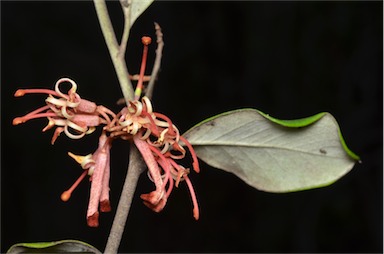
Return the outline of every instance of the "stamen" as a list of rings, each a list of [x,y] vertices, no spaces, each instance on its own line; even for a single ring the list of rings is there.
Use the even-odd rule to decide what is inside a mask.
[[[195,172],[199,173],[200,172],[198,160],[195,152],[192,146],[187,139],[186,139],[182,136],[180,136],[181,141],[185,143],[185,144],[188,148],[190,152],[193,159],[193,167],[195,171]]]
[[[107,114],[108,114],[113,117],[112,118],[112,119],[116,118],[116,114],[107,108],[103,106],[99,105],[101,106],[97,106],[96,111],[106,120],[108,124],[111,124],[111,120],[108,116]]]
[[[164,163],[165,168],[161,163],[160,166],[162,167],[166,174],[166,176],[165,180],[162,185],[162,189],[164,189],[170,177],[170,173],[171,165],[170,163],[165,157],[157,148],[150,145],[149,146],[150,150],[156,154]]]
[[[184,180],[183,176],[189,174],[189,169],[186,169],[182,166],[177,164],[174,160],[170,160],[171,164],[177,171],[175,175],[172,174],[172,176],[175,181],[175,185],[177,188],[180,182],[180,181]]]
[[[15,92],[14,96],[17,97],[21,97],[25,95],[25,94],[40,93],[45,94],[49,94],[57,96],[61,96],[58,93],[52,90],[46,89],[19,89]]]
[[[133,105],[135,109],[134,111],[131,112],[135,115],[133,116],[140,116],[143,110],[143,107],[141,102],[139,101],[132,101],[131,103],[130,101],[130,106]],[[130,110],[130,107],[129,108]]]
[[[29,120],[37,118],[49,117],[53,117],[57,115],[56,114],[52,112],[45,112],[47,113],[42,113],[38,114],[30,115],[29,114],[22,117],[17,117],[14,119],[13,120],[13,125],[16,125],[27,122]]]
[[[133,122],[133,118],[131,117],[123,121],[120,121],[119,124],[124,127],[131,125]],[[110,131],[113,131],[117,128],[119,128],[119,126],[112,126],[114,127],[110,128]]]
[[[68,113],[71,111],[67,111],[67,107],[66,106],[62,106],[64,107],[61,107],[61,113],[65,118],[70,119],[74,117],[75,115],[75,113],[71,112],[73,113]]]
[[[90,163],[95,163],[95,162],[92,158],[92,154],[89,154],[85,156],[76,155],[70,152],[68,152],[68,155],[72,158],[78,163],[80,164],[83,169],[85,169],[88,165]]]
[[[77,84],[72,80],[68,78],[62,78],[58,80],[55,85],[55,90],[59,97],[63,97],[68,99],[70,97],[68,96],[69,94],[74,93],[75,93],[77,88]],[[68,95],[63,94],[60,90],[59,87],[59,85],[64,82],[69,82],[72,86],[69,91],[68,91]]]
[[[44,111],[49,109],[50,107],[47,105],[44,106],[39,108],[27,114],[26,116],[33,115]]]
[[[144,96],[142,99],[142,103],[146,106],[146,110],[148,113],[152,113],[153,110],[152,105],[148,97]]]
[[[191,196],[193,204],[193,215],[196,221],[197,220],[199,219],[199,209],[197,201],[196,194],[195,194],[193,186],[190,180],[186,174],[184,177],[184,180],[185,178],[187,184],[190,191]]]
[[[55,121],[50,118],[48,118],[49,121],[47,125],[42,131],[43,132],[44,132],[50,129],[55,126]]]
[[[165,155],[171,157],[173,159],[180,159],[184,158],[186,153],[185,149],[181,146],[180,145],[180,144],[175,142],[172,146],[172,150],[168,151]],[[179,154],[175,154],[174,152],[179,152]]]
[[[161,151],[162,154],[165,154],[169,149],[169,144],[167,141],[164,145],[164,146]]]
[[[53,136],[51,140],[51,143],[53,146],[56,140],[59,136],[61,133],[62,131],[63,133],[64,129],[65,128],[59,127],[55,129]]]
[[[87,175],[88,171],[89,170],[84,170],[84,171],[71,187],[66,191],[63,192],[61,196],[61,200],[65,202],[68,201],[71,196],[71,195],[74,190],[84,178]]]
[[[143,140],[145,140],[149,138],[151,133],[151,130],[150,129],[146,129],[145,133],[144,134],[143,136],[142,132],[140,133],[141,137],[139,137]]]
[[[89,134],[93,133],[96,129],[96,127],[92,126],[90,127],[89,127],[87,131],[84,133],[88,135]]]
[[[13,119],[12,123],[13,125],[17,125],[25,122],[23,117],[17,117]]]
[[[67,121],[67,125],[64,126],[64,131],[67,136],[72,139],[79,139],[86,135],[86,131],[89,129],[85,128],[84,128],[75,123],[68,120]],[[74,134],[69,131],[69,127],[70,128],[80,133],[81,134]]]
[[[46,98],[45,102],[49,104],[51,104],[57,107],[58,108],[62,107],[67,105],[68,101],[67,99],[60,98],[56,98],[51,95],[50,95]]]
[[[135,92],[135,100],[137,100],[140,98],[143,87],[144,72],[145,72],[147,56],[148,48],[148,46],[151,42],[151,38],[146,36],[145,36],[143,37],[142,38],[142,43],[144,44],[142,60],[140,71],[140,75],[137,86]]]
[[[168,123],[168,127],[169,129],[168,131],[170,135],[174,136],[175,134],[174,130],[173,129],[173,125],[171,120],[166,116],[160,113],[156,113],[158,112],[154,113],[156,117],[157,117],[164,120]]]
[[[154,119],[152,118],[151,114],[146,111],[141,112],[149,119],[150,123],[150,128],[154,135],[157,136],[159,135],[159,131],[156,124],[155,123]]]

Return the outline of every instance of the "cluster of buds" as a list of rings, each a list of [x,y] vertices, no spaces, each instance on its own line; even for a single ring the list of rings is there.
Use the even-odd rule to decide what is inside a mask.
[[[193,214],[195,219],[199,219],[199,211],[195,192],[188,176],[190,169],[183,166],[175,161],[185,158],[187,152],[184,147],[188,148],[193,162],[192,167],[195,172],[199,172],[198,160],[192,146],[184,137],[180,135],[179,131],[169,118],[162,114],[154,112],[150,100],[145,96],[141,98],[141,93],[143,85],[147,48],[150,41],[150,37],[143,37],[144,50],[142,63],[138,82],[135,93],[135,99],[129,102],[117,115],[108,108],[81,98],[77,92],[77,84],[69,78],[61,78],[56,82],[54,90],[42,89],[18,89],[14,95],[18,97],[32,93],[49,94],[45,101],[46,105],[29,113],[24,116],[15,118],[12,124],[17,125],[36,118],[48,118],[48,125],[42,130],[45,131],[57,125],[50,143],[54,144],[58,136],[63,132],[71,139],[80,139],[85,135],[93,132],[97,126],[103,126],[97,150],[92,154],[81,156],[67,153],[80,164],[84,171],[71,187],[60,196],[63,201],[67,201],[74,190],[86,176],[90,176],[91,186],[87,217],[87,224],[92,227],[98,227],[99,207],[101,212],[107,212],[111,210],[109,198],[110,152],[112,141],[119,138],[133,142],[141,154],[148,168],[148,175],[155,185],[155,191],[140,195],[145,205],[156,212],[162,211],[174,186],[178,187],[179,183],[185,180],[190,192],[193,205]],[[71,86],[67,93],[62,92],[61,85],[68,82]]]

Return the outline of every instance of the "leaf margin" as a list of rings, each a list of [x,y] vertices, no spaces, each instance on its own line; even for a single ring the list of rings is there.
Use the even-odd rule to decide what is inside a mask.
[[[149,7],[155,1],[153,0],[134,0],[136,1],[132,1],[131,6],[130,26],[131,27],[133,26],[136,21]]]
[[[243,108],[241,109],[237,109],[224,112],[210,117],[196,124],[182,134],[183,136],[193,129],[198,127],[205,123],[215,119],[219,117],[228,115],[234,113],[244,111],[256,111],[262,116],[274,123],[284,127],[293,128],[300,128],[308,126],[316,122],[326,115],[330,115],[338,129],[339,138],[343,148],[346,153],[354,160],[361,163],[360,157],[350,149],[347,145],[343,136],[341,132],[340,126],[337,121],[331,113],[327,112],[321,112],[311,116],[300,118],[288,120],[284,120],[275,118],[266,113],[263,112],[257,109],[251,108]]]
[[[14,244],[10,247],[9,248],[6,253],[21,253],[19,252],[15,252],[15,250],[13,249],[20,248],[24,248],[37,250],[40,249],[44,249],[54,247],[58,245],[69,243],[72,244],[78,244],[86,247],[95,252],[93,253],[102,253],[95,247],[85,242],[79,240],[67,239],[66,240],[62,240],[47,242],[42,242],[22,243],[18,243]],[[25,249],[22,253],[28,253]],[[42,253],[44,253],[43,250]]]

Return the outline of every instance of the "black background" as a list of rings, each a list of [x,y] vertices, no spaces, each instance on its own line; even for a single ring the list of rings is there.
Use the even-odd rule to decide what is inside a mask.
[[[140,179],[120,248],[120,252],[382,252],[383,222],[382,126],[383,121],[382,100],[383,91],[382,76],[382,2],[155,2],[137,21],[131,32],[127,55],[128,67],[131,73],[139,72],[142,34],[154,37],[153,21],[159,22],[163,29],[165,45],[160,73],[153,100],[156,111],[166,113],[183,132],[201,120],[224,111],[247,107],[256,108],[281,119],[300,118],[324,111],[331,112],[339,122],[348,146],[362,158],[363,163],[355,166],[351,172],[329,187],[301,192],[282,194],[265,193],[252,188],[233,175],[201,163],[201,174],[190,174],[201,206],[201,220],[194,222],[188,191],[184,184],[173,192],[164,211],[156,215],[142,204],[138,194],[149,192],[154,187],[144,174]],[[69,140],[62,134],[54,146],[50,145],[52,131],[40,133],[47,120],[35,120],[19,126],[11,126],[12,119],[41,106],[45,97],[36,94],[14,99],[13,94],[18,88],[37,87],[52,88],[57,79],[68,75],[78,83],[80,96],[117,110],[116,101],[121,95],[116,77],[98,22],[92,2],[1,2],[1,49],[2,71],[1,80],[2,126],[1,209],[1,253],[15,243],[74,239],[83,240],[103,251],[126,173],[128,146],[125,142],[115,142],[112,149],[111,198],[113,213],[100,215],[100,228],[87,228],[85,219],[88,199],[89,184],[84,181],[68,203],[61,202],[60,195],[81,174],[81,168],[65,153],[89,154],[97,147],[97,133],[78,141]],[[107,2],[119,39],[122,31],[122,14],[118,2]],[[148,64],[151,69],[156,45],[151,44]]]

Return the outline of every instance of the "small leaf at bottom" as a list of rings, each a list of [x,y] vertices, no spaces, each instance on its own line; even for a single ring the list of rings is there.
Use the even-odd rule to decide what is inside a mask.
[[[92,253],[101,254],[101,252],[94,247],[84,242],[76,240],[62,240],[60,241],[48,242],[26,243],[21,243],[15,244],[8,249],[7,253]]]

